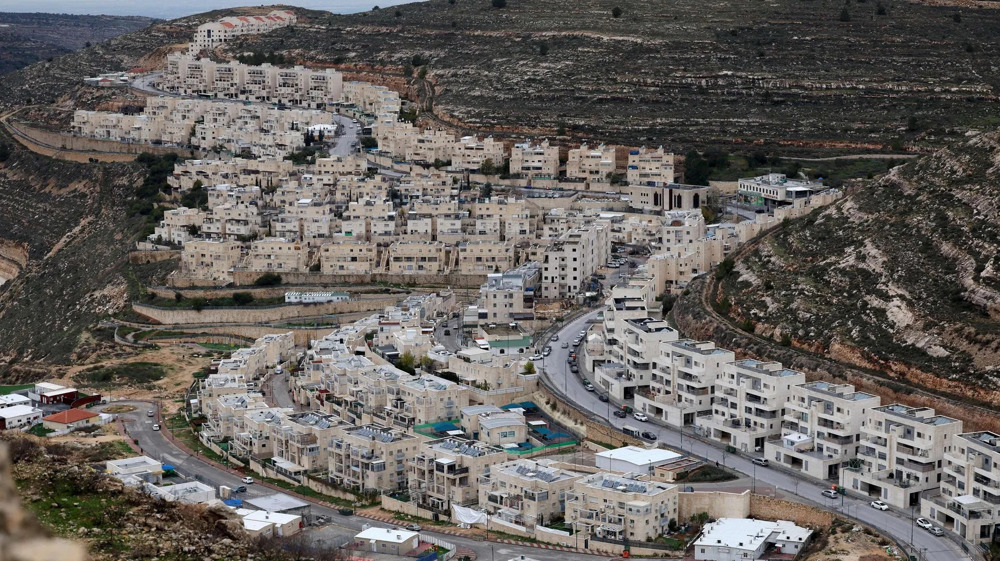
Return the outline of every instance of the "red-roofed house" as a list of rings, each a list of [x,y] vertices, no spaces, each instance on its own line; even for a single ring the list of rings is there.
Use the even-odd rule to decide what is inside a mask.
[[[58,431],[63,431],[85,426],[100,424],[100,415],[94,412],[78,409],[68,409],[43,418],[42,417],[43,426],[51,430]]]

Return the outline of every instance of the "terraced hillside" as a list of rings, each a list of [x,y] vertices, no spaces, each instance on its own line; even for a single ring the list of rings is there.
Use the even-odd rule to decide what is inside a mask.
[[[84,331],[123,306],[127,295],[126,268],[128,251],[137,236],[139,225],[125,213],[136,184],[141,182],[145,169],[135,164],[75,164],[38,156],[22,149],[15,149],[0,167],[0,243],[7,248],[18,248],[21,259],[6,259],[7,269],[16,269],[17,276],[0,286],[0,375],[8,380],[30,379],[37,374],[39,365],[68,362]]]
[[[885,148],[940,146],[973,129],[994,123],[999,50],[994,39],[1000,31],[1000,3],[981,2],[975,10],[888,0],[784,0],[741,2],[722,1],[580,0],[569,7],[561,0],[507,0],[505,8],[493,8],[490,0],[433,0],[359,14],[314,20],[312,28],[301,26],[231,44],[230,55],[249,51],[286,53],[301,62],[356,68],[360,77],[393,79],[411,69],[419,92],[419,66],[426,60],[426,79],[434,84],[434,115],[468,130],[555,133],[562,130],[575,137],[591,137],[616,142],[672,146],[761,145],[808,152],[820,147],[855,151]],[[621,8],[620,18],[612,15],[615,5]]]
[[[894,170],[883,178],[862,186],[842,202],[774,231],[752,250],[737,260],[733,271],[722,281],[722,293],[714,296],[717,308],[746,330],[852,364],[886,371],[933,389],[941,378],[965,384],[965,390],[953,386],[950,391],[974,397],[996,396],[1000,386],[1000,264],[997,260],[1000,238],[1000,131],[975,137]]]

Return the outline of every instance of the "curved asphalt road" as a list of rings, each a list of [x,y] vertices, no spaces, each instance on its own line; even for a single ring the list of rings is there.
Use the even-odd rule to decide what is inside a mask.
[[[178,448],[161,433],[152,429],[153,424],[161,422],[159,416],[147,417],[147,411],[155,408],[155,404],[139,401],[115,401],[113,405],[133,405],[138,408],[136,412],[119,414],[129,436],[136,438],[143,453],[163,463],[173,465],[181,476],[195,479],[212,486],[226,485],[232,488],[242,484],[241,474],[229,472],[215,467],[196,456],[190,456]],[[475,551],[480,561],[503,561],[519,556],[529,558],[562,561],[593,561],[592,555],[487,542],[451,535],[439,534],[442,540]],[[391,525],[365,518],[341,515],[334,509],[311,502],[311,515],[326,515],[332,522],[321,527],[308,527],[303,536],[308,542],[329,547],[337,547],[349,541],[361,530],[363,525],[389,528]],[[248,491],[236,497],[243,498],[253,498],[280,492],[261,485],[248,485]],[[421,530],[426,533],[435,533],[433,526]]]
[[[580,378],[570,372],[567,358],[574,348],[562,349],[563,342],[571,342],[583,330],[593,325],[587,322],[597,316],[597,310],[566,325],[559,333],[559,341],[544,343],[552,346],[552,354],[543,361],[543,376],[548,379],[550,386],[562,394],[565,399],[619,429],[626,423],[657,434],[657,441],[710,461],[717,461],[752,478],[760,491],[765,492],[770,489],[790,499],[846,514],[874,527],[909,547],[912,534],[913,555],[924,555],[923,559],[937,561],[955,561],[971,559],[970,555],[962,551],[954,541],[945,537],[936,537],[913,525],[911,512],[892,509],[884,513],[869,506],[870,498],[847,496],[838,500],[825,499],[821,494],[822,490],[829,488],[829,484],[795,476],[790,472],[778,469],[756,467],[748,457],[724,453],[722,447],[691,438],[691,433],[682,434],[674,428],[637,421],[630,416],[625,419],[615,417],[610,413],[615,404],[600,402],[596,393],[586,391]]]

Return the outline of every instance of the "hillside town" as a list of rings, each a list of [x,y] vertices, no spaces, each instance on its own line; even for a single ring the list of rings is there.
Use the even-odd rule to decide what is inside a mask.
[[[504,539],[532,547],[627,558],[632,555],[708,560],[804,558],[827,530],[807,516],[786,520],[782,504],[841,514],[853,525],[893,532],[893,555],[937,559],[913,540],[950,540],[969,551],[994,541],[1000,520],[1000,434],[963,429],[963,422],[926,407],[883,401],[879,396],[725,348],[721,342],[687,338],[670,318],[670,302],[763,233],[839,201],[845,193],[818,180],[772,172],[709,185],[685,184],[685,159],[660,147],[557,143],[554,138],[495,138],[415,125],[415,106],[387,86],[347,80],[338,69],[249,63],[204,56],[240,36],[296,26],[296,13],[280,9],[265,16],[227,16],[199,26],[189,47],[166,55],[163,71],[125,78],[151,84],[141,112],[75,110],[69,132],[75,137],[145,146],[179,155],[168,177],[162,216],[135,248],[145,258],[159,254],[180,256],[161,291],[226,291],[271,287],[287,305],[350,304],[368,297],[358,287],[379,291],[395,303],[313,316],[307,334],[295,322],[259,321],[238,336],[241,342],[210,363],[172,406],[150,402],[127,421],[103,409],[129,399],[90,395],[49,381],[0,396],[0,428],[65,436],[92,426],[117,426],[143,453],[104,463],[106,474],[163,501],[227,506],[253,537],[290,538],[371,507],[396,518],[365,524],[348,541],[365,552],[424,560],[427,548],[458,549],[443,527],[464,537]],[[136,318],[114,321],[115,340],[134,347],[150,346],[117,331],[140,331]],[[897,513],[905,530],[875,522],[845,500],[877,513]],[[170,431],[192,426],[197,441],[178,447]],[[227,334],[207,319],[199,336]]]

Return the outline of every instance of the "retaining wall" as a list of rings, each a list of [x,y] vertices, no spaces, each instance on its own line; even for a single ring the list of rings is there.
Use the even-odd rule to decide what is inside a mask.
[[[140,303],[133,303],[132,307],[135,312],[159,322],[164,325],[185,324],[268,323],[298,318],[331,314],[341,314],[368,311],[377,311],[396,304],[398,299],[393,297],[351,301],[311,304],[292,304],[288,305],[215,309],[204,309],[200,311],[185,309],[171,309],[155,307]]]
[[[125,143],[109,140],[101,140],[76,136],[40,129],[21,122],[8,122],[4,123],[15,137],[23,137],[46,148],[86,153],[93,153],[94,158],[111,154],[120,155],[124,154],[131,155],[133,160],[136,155],[146,152],[159,155],[173,153],[185,156],[192,156],[192,150],[186,148],[157,146],[149,144],[131,143]],[[195,151],[196,157],[201,152]]]
[[[382,273],[337,275],[314,272],[283,272],[281,275],[283,284],[300,285],[365,285],[379,283],[406,285],[472,288],[479,288],[486,280],[486,274],[469,274],[451,273],[439,275],[435,274],[412,274]],[[263,273],[256,271],[236,270],[233,274],[233,283],[237,286],[252,285]],[[171,284],[181,286],[175,283],[178,279],[170,278]],[[207,285],[217,284],[208,280]],[[205,280],[200,286],[206,286]],[[189,286],[199,286],[195,284]]]
[[[705,491],[683,492],[679,493],[678,516],[679,521],[686,521],[693,515],[705,512],[712,518],[745,518],[750,514],[751,506],[751,494],[749,490],[740,493],[732,493],[713,491]]]
[[[436,514],[439,520],[450,521],[450,516],[443,514],[436,513],[427,509],[418,507],[415,503],[403,502],[386,495],[382,495],[381,498],[382,509],[393,512],[397,512],[430,520],[434,520]]]
[[[825,528],[829,527],[835,517],[833,513],[814,507],[761,495],[754,494],[750,496],[749,507],[749,516],[756,519],[771,520],[788,520],[800,525]]]
[[[182,252],[179,250],[134,250],[129,252],[129,262],[132,264],[137,264],[156,263],[173,259],[179,259]]]

